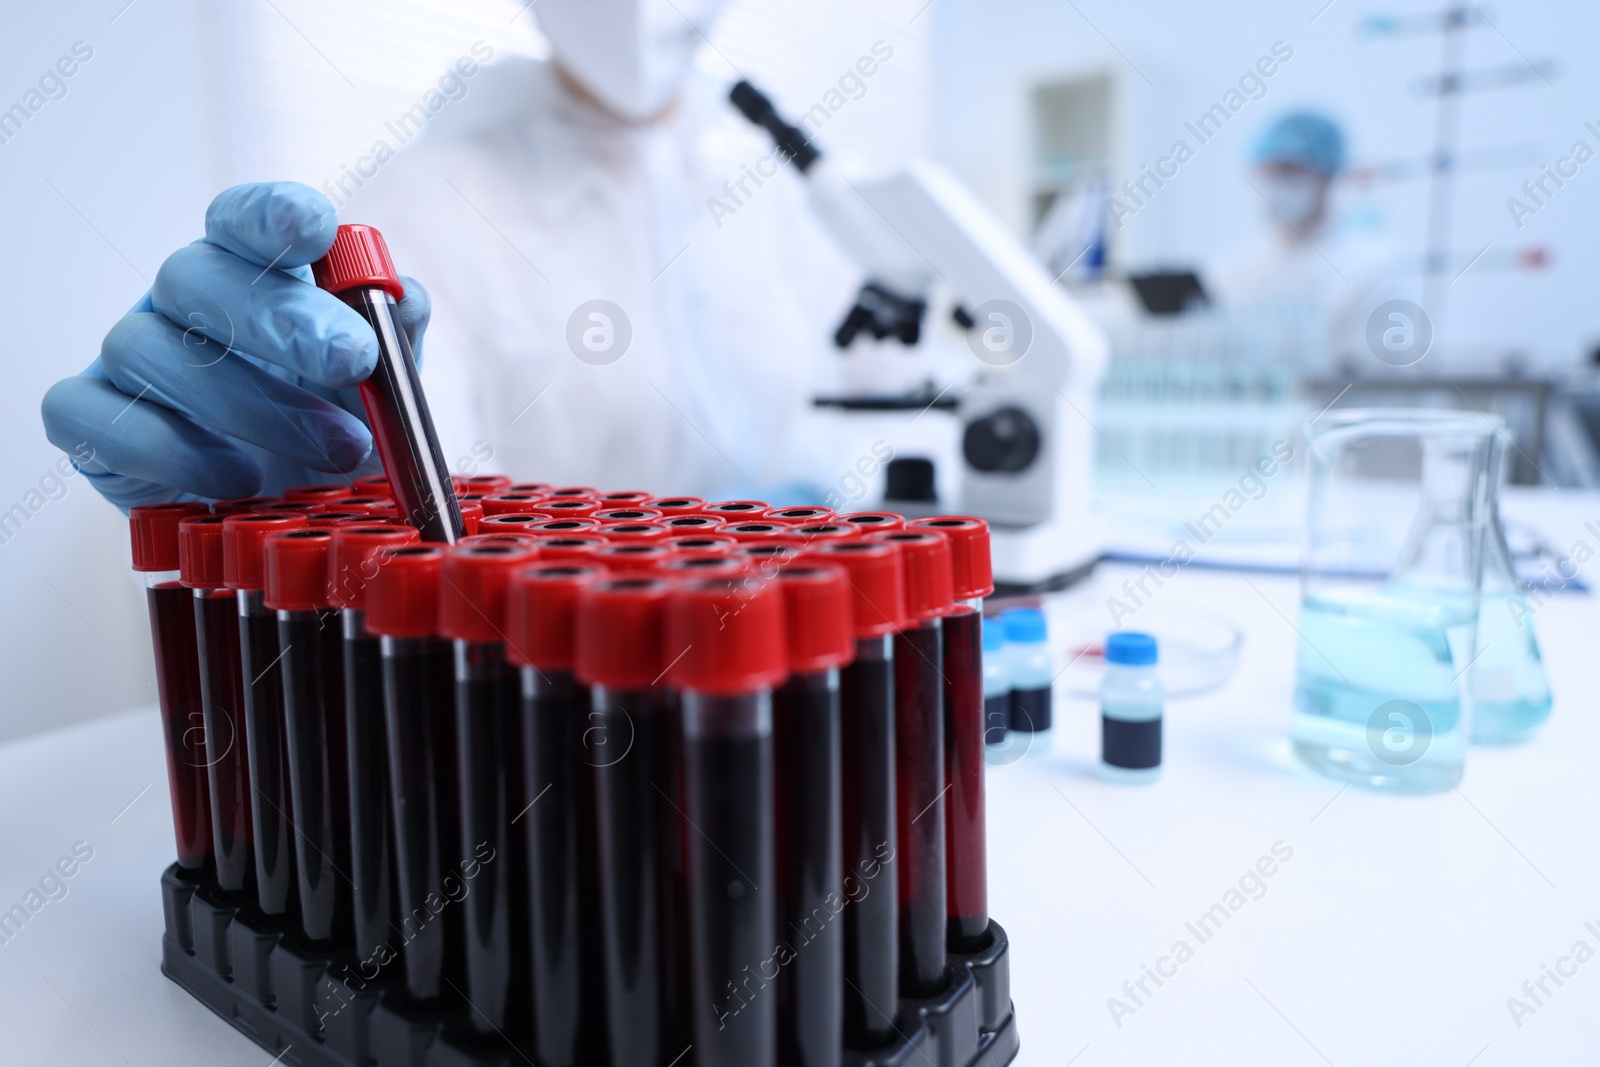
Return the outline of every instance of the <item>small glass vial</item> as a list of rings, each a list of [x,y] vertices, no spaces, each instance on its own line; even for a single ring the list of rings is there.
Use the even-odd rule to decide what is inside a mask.
[[[1101,685],[1102,748],[1101,773],[1106,780],[1129,784],[1143,784],[1155,781],[1161,775],[1164,689],[1155,669],[1158,657],[1157,641],[1147,633],[1115,632],[1107,637],[1104,654],[1106,669]]]
[[[983,643],[982,680],[984,704],[984,738],[986,745],[1001,745],[1005,743],[1010,722],[1010,675],[1004,659],[1005,642],[1003,627],[997,618],[986,618],[983,623],[982,636]]]
[[[1035,608],[1018,608],[1002,614],[1006,651],[1005,661],[1010,677],[1010,730],[1038,734],[1052,728],[1052,686],[1054,671],[1047,643],[1047,626],[1044,614]]]

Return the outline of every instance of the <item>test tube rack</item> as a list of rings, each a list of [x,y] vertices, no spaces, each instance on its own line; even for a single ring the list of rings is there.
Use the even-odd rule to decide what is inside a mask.
[[[259,925],[234,906],[216,903],[206,885],[181,878],[175,863],[161,877],[165,929],[162,945],[162,973],[283,1064],[304,1067],[514,1067],[535,1062],[510,1044],[486,1049],[467,1036],[466,1007],[445,1014],[423,1015],[404,1010],[394,992],[398,983],[385,974],[363,983],[345,968],[353,962],[349,954],[307,952],[294,946],[282,931]],[[890,1046],[866,1052],[843,1050],[839,1067],[1002,1067],[1015,1059],[1020,1041],[1010,994],[1008,940],[1003,927],[990,920],[990,946],[977,954],[950,954],[947,991],[932,998],[900,1001],[895,1029],[900,1037]]]

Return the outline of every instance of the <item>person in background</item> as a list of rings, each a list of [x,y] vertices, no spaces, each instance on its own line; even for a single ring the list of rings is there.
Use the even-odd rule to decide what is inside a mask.
[[[1382,243],[1343,224],[1334,205],[1334,191],[1347,159],[1346,138],[1335,120],[1314,111],[1296,111],[1281,116],[1267,127],[1252,150],[1250,182],[1269,231],[1261,238],[1225,254],[1207,270],[1204,281],[1209,294],[1224,307],[1298,318],[1320,350],[1306,353],[1305,368],[1315,370],[1358,355],[1364,343],[1366,317],[1387,297],[1381,294],[1392,286],[1392,257]]]
[[[356,313],[310,284],[308,266],[329,249],[339,220],[377,225],[407,277],[400,315],[419,353],[427,329],[425,383],[447,454],[550,483],[800,502],[808,493],[779,489],[843,466],[808,422],[809,396],[828,389],[828,333],[861,279],[812,218],[791,167],[752,185],[746,174],[771,146],[727,104],[727,83],[695,72],[693,62],[725,0],[541,0],[535,11],[552,49],[551,61],[512,59],[478,70],[469,90],[338,209],[323,192],[288,181],[241,186],[220,193],[205,214],[205,237],[167,258],[149,291],[109,333],[89,369],[52,387],[42,404],[46,431],[57,446],[93,446],[84,474],[119,507],[169,500],[238,497],[377,469],[355,388],[376,362],[374,338]],[[746,191],[733,215],[707,210],[730,182]]]

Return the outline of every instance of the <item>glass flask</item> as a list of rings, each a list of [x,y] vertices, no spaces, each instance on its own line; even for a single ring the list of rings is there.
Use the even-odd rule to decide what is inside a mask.
[[[1463,774],[1471,700],[1468,677],[1476,649],[1486,538],[1496,504],[1495,455],[1501,444],[1499,424],[1481,416],[1430,410],[1386,409],[1328,413],[1309,429],[1310,481],[1291,733],[1297,758],[1326,776],[1381,790],[1418,793],[1450,789]]]

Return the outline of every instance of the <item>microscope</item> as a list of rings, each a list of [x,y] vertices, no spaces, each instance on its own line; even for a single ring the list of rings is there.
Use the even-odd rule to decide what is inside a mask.
[[[922,340],[929,293],[942,282],[957,300],[954,318],[964,331],[980,371],[970,384],[930,396],[818,398],[817,403],[849,410],[942,409],[960,421],[959,501],[952,510],[983,518],[991,525],[994,573],[1003,592],[1039,591],[1065,587],[1088,573],[1104,552],[1103,524],[1090,510],[1096,438],[1092,411],[1107,359],[1107,342],[1094,324],[987,208],[952,174],[926,161],[886,170],[858,170],[821,154],[804,131],[782,120],[767,97],[743,80],[730,92],[734,107],[773,136],[779,152],[807,178],[810,202],[824,226],[863,269],[867,279],[835,334],[835,344],[845,349],[861,334],[914,347]],[[915,513],[915,502],[896,499],[893,468],[885,507]]]

